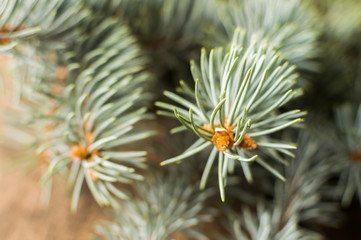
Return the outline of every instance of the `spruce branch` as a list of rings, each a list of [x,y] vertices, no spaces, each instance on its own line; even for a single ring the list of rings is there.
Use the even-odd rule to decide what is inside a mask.
[[[4,52],[13,48],[19,41],[31,38],[40,42],[38,43],[34,42],[40,49],[45,47],[44,45],[53,43],[54,44],[47,47],[55,48],[64,47],[64,43],[65,41],[76,37],[76,29],[81,21],[86,17],[86,11],[81,1],[65,0],[57,0],[53,1],[41,0],[3,0],[0,5],[0,52]]]
[[[211,24],[214,20],[214,16],[212,13],[215,9],[215,5],[206,0],[177,0],[173,1],[159,0],[150,1],[138,0],[126,0],[121,3],[120,14],[129,25],[133,33],[139,36],[141,42],[155,41],[154,44],[163,43],[162,47],[163,51],[168,48],[180,50],[192,49],[196,44],[200,44],[207,29],[211,27]]]
[[[289,240],[298,239],[323,239],[321,235],[311,230],[299,226],[299,223],[306,223],[310,226],[321,224],[327,226],[331,226],[336,227],[340,221],[337,202],[324,198],[327,188],[327,181],[332,177],[335,167],[330,159],[331,154],[321,147],[320,142],[314,138],[307,135],[300,135],[298,142],[298,149],[296,153],[296,158],[291,160],[290,166],[286,168],[286,175],[288,180],[286,183],[276,182],[273,201],[270,205],[264,200],[257,203],[257,214],[246,207],[239,213],[232,212],[228,215],[229,219],[229,223],[228,228],[234,239],[285,239]]]
[[[227,173],[233,165],[228,165],[229,161],[237,161],[242,163],[242,167],[248,181],[252,181],[252,176],[249,170],[250,162],[257,162],[280,179],[285,180],[281,174],[263,159],[256,154],[254,149],[260,150],[275,159],[284,163],[279,152],[291,155],[288,149],[293,149],[297,147],[292,143],[273,140],[269,135],[301,121],[304,113],[298,110],[293,110],[281,114],[278,110],[280,106],[284,105],[299,94],[299,90],[293,91],[291,89],[297,79],[297,75],[294,71],[294,66],[289,66],[288,62],[283,62],[278,53],[272,50],[265,42],[251,44],[250,48],[242,49],[238,44],[233,44],[229,50],[225,52],[222,48],[212,49],[207,58],[206,50],[202,50],[200,67],[192,61],[191,68],[195,82],[195,91],[191,102],[175,94],[167,91],[163,93],[169,98],[181,106],[175,106],[161,102],[156,102],[157,106],[165,110],[174,111],[175,116],[185,128],[177,131],[188,129],[199,136],[199,140],[182,154],[176,157],[163,161],[161,166],[180,161],[213,145],[213,154],[209,155],[201,187],[205,187],[207,177],[218,153],[218,172],[221,198],[224,202],[224,187]],[[242,39],[242,31],[238,30],[235,33],[235,39]]]
[[[361,170],[360,166],[361,156],[361,105],[360,103],[356,109],[355,105],[346,104],[336,109],[335,113],[336,119],[336,124],[332,127],[333,131],[328,131],[327,138],[324,138],[326,146],[327,146],[329,151],[333,153],[333,162],[337,168],[337,173],[339,176],[339,183],[337,189],[342,193],[341,202],[342,206],[346,207],[349,206],[354,196],[357,195],[361,205],[361,183],[360,176]]]
[[[297,216],[292,216],[283,227],[279,229],[275,226],[273,222],[279,220],[279,216],[277,211],[271,211],[266,209],[260,204],[257,208],[257,213],[252,212],[250,209],[246,208],[243,209],[241,214],[233,214],[229,215],[229,230],[231,233],[232,239],[239,240],[309,240],[322,239],[322,237],[315,232],[309,231],[302,229],[298,226],[298,221]],[[229,236],[221,238],[224,239],[229,239]]]
[[[320,224],[326,226],[337,227],[340,222],[340,215],[337,210],[339,206],[336,201],[326,198],[329,186],[329,182],[335,172],[338,168],[331,159],[332,154],[322,147],[321,141],[313,136],[309,132],[300,135],[298,139],[298,148],[296,152],[296,158],[291,160],[289,167],[286,168],[286,176],[288,180],[286,183],[276,183],[275,195],[275,205],[282,210],[280,226],[285,221],[295,215],[299,216],[299,221],[313,225]]]
[[[205,201],[213,192],[209,189],[200,193],[195,185],[191,183],[186,177],[176,174],[166,177],[159,174],[147,178],[147,180],[136,186],[136,193],[133,197],[134,201],[128,201],[123,203],[122,208],[118,211],[114,211],[114,221],[103,221],[95,227],[97,235],[103,238],[94,237],[94,239],[152,239],[157,240],[176,239],[176,236],[186,236],[192,239],[209,239],[199,229],[201,224],[211,221],[214,214],[212,209],[205,207]]]
[[[297,0],[263,0],[259,1],[245,0],[233,0],[225,4],[220,9],[219,17],[223,23],[223,27],[227,33],[228,38],[220,41],[225,45],[231,38],[235,27],[240,27],[246,31],[248,42],[255,34],[259,39],[267,38],[271,45],[280,52],[283,57],[300,68],[312,70],[317,70],[314,59],[317,55],[316,41],[319,34],[315,22],[315,14],[304,2]]]
[[[0,7],[2,14],[0,14],[0,53],[8,55],[15,59],[16,72],[17,76],[16,81],[11,82],[16,101],[23,97],[24,91],[43,91],[43,87],[49,92],[49,85],[42,84],[46,77],[54,80],[54,76],[48,76],[55,72],[61,61],[59,56],[60,50],[66,48],[67,44],[75,39],[79,38],[81,32],[80,25],[87,15],[88,11],[82,1],[66,0],[56,0],[52,1],[42,0],[5,0],[0,3]],[[55,69],[51,72],[48,68]],[[58,91],[54,87],[55,92]]]
[[[125,0],[121,2],[117,15],[121,17],[130,28],[132,33],[137,37],[145,54],[149,56],[153,60],[150,64],[151,71],[156,73],[161,79],[167,76],[164,80],[169,81],[168,72],[173,72],[178,76],[174,77],[175,82],[178,78],[190,79],[189,69],[187,69],[186,64],[190,59],[195,58],[205,39],[206,33],[212,31],[214,22],[219,21],[213,13],[216,11],[216,6],[212,1],[204,0],[175,0],[171,1],[165,0],[154,0],[150,1],[138,0]]]
[[[68,59],[67,72],[62,91],[58,95],[57,100],[59,104],[56,116],[58,120],[54,132],[54,136],[50,139],[50,143],[39,149],[48,149],[56,156],[48,160],[50,161],[48,170],[44,175],[42,181],[45,182],[61,169],[68,169],[68,185],[73,192],[71,208],[74,212],[77,207],[82,186],[85,181],[95,199],[101,206],[108,205],[115,207],[120,206],[114,198],[128,199],[127,195],[117,188],[116,182],[129,183],[133,180],[142,180],[143,176],[135,172],[136,168],[144,168],[145,151],[127,151],[124,145],[144,139],[154,134],[154,131],[134,130],[134,124],[142,120],[151,118],[145,107],[139,108],[140,102],[147,102],[149,96],[142,91],[142,87],[149,77],[142,67],[144,60],[136,43],[123,26],[118,24],[116,27],[105,20],[104,25],[108,26],[110,30],[99,43],[97,48],[85,54],[81,62],[71,62],[72,58]],[[100,30],[105,26],[99,26]],[[72,56],[71,51],[67,55]]]

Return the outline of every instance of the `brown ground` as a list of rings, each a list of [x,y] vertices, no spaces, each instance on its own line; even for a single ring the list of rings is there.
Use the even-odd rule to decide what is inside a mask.
[[[67,195],[61,183],[55,181],[55,186],[49,207],[42,206],[39,201],[40,191],[40,187],[38,182],[41,175],[40,171],[36,170],[26,175],[20,170],[13,170],[5,174],[0,175],[0,186],[1,192],[0,199],[0,239],[7,240],[69,240],[74,239],[78,240],[89,239],[89,235],[92,231],[92,227],[95,220],[103,218],[103,213],[87,192],[80,199],[78,212],[75,214],[70,214],[70,199]],[[10,153],[1,148],[0,157],[0,170],[7,164]]]

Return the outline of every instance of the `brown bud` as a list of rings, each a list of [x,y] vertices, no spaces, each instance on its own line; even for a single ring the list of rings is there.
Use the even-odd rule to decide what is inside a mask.
[[[256,142],[252,139],[251,138],[248,134],[245,134],[244,138],[243,139],[239,145],[237,146],[241,149],[251,150],[256,148],[258,146],[254,143]]]
[[[352,161],[353,162],[358,163],[356,162],[361,162],[361,152],[357,151],[356,151],[352,153],[350,157]]]
[[[210,132],[214,133],[214,131],[211,125],[209,124],[203,124],[203,126],[202,127]],[[201,129],[198,129],[198,131],[205,133],[209,133]]]
[[[71,156],[78,159],[85,159],[87,156],[87,151],[86,147],[77,145],[75,146],[73,146],[71,150]]]
[[[233,147],[234,141],[234,136],[232,132],[228,131],[223,131],[221,132],[216,132],[213,137],[212,140],[217,149],[222,152]]]
[[[55,95],[56,95],[60,94],[63,89],[62,85],[54,83],[53,83],[50,88],[50,92]]]
[[[66,78],[67,72],[67,68],[64,66],[59,66],[56,71],[55,76],[55,78],[56,80],[61,82],[62,81]]]

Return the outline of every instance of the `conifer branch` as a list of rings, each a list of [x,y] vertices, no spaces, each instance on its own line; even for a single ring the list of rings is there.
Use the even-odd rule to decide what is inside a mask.
[[[52,48],[64,47],[64,41],[77,37],[76,33],[76,29],[81,21],[86,17],[87,12],[81,1],[65,0],[56,0],[52,1],[42,0],[3,0],[0,5],[1,12],[0,16],[0,52],[8,51],[16,45],[18,41],[32,38],[36,37],[41,44],[37,45],[41,48],[45,48],[44,44],[53,43]]]
[[[219,14],[222,21],[222,26],[228,34],[228,38],[221,40],[217,37],[224,45],[232,38],[234,28],[239,27],[245,31],[245,39],[237,39],[243,41],[243,43],[250,43],[251,38],[263,39],[265,38],[269,40],[269,44],[279,51],[283,57],[300,68],[311,70],[317,70],[317,65],[314,59],[317,55],[316,40],[319,34],[319,29],[316,27],[315,14],[309,6],[304,2],[297,0],[275,0],[271,1],[265,0],[256,1],[248,0],[236,0],[230,1],[220,8]]]
[[[147,138],[155,133],[151,131],[137,131],[132,128],[138,121],[151,118],[144,108],[137,108],[141,102],[146,102],[148,97],[142,91],[141,87],[146,81],[148,76],[142,68],[143,59],[136,43],[124,27],[111,21],[104,21],[100,28],[107,26],[108,30],[112,29],[104,40],[97,43],[97,48],[87,53],[81,62],[69,62],[67,75],[62,84],[62,90],[55,100],[59,102],[59,107],[57,115],[59,119],[55,128],[54,135],[51,139],[50,151],[54,152],[56,157],[49,160],[49,169],[42,179],[44,183],[54,174],[63,169],[69,169],[68,186],[73,190],[72,211],[76,210],[83,182],[87,184],[95,200],[101,205],[119,206],[114,197],[125,199],[129,198],[117,188],[116,182],[129,183],[133,180],[143,180],[142,176],[135,172],[135,168],[144,168],[145,151],[126,151],[122,145]],[[72,56],[71,51],[67,55]],[[86,41],[91,42],[92,38]]]
[[[319,224],[336,227],[339,223],[340,217],[338,211],[337,202],[324,199],[327,188],[327,182],[332,176],[335,169],[330,159],[330,155],[325,149],[320,147],[320,142],[309,136],[304,135],[299,138],[299,147],[296,154],[296,158],[292,160],[290,166],[286,168],[286,174],[288,181],[285,183],[277,182],[275,187],[273,203],[270,205],[264,201],[258,202],[257,207],[257,213],[255,213],[248,208],[244,208],[241,214],[230,213],[228,228],[234,239],[285,239],[289,240],[298,239],[323,239],[321,235],[298,225],[303,222],[313,225]],[[266,209],[269,205],[272,209]]]
[[[162,176],[152,176],[137,186],[135,196],[133,196],[134,201],[130,201],[124,202],[120,211],[114,211],[114,221],[103,221],[95,227],[96,233],[103,238],[96,237],[93,239],[153,239],[162,240],[171,239],[182,236],[194,239],[204,240],[209,239],[199,229],[202,223],[208,222],[212,219],[214,214],[212,209],[205,207],[205,201],[212,194],[211,190],[201,192],[197,191],[197,187],[190,183],[185,176],[179,176],[177,174],[168,177]]]
[[[340,197],[342,206],[347,207],[351,202],[354,196],[356,195],[361,203],[361,181],[360,177],[361,145],[361,105],[360,103],[356,109],[355,105],[346,104],[336,109],[336,122],[332,132],[328,131],[326,137],[324,140],[329,151],[333,153],[333,162],[337,168],[336,172],[339,176],[338,190],[341,192]]]
[[[230,215],[229,218],[231,222],[229,226],[229,229],[231,233],[232,239],[239,240],[274,240],[278,239],[287,240],[321,240],[322,238],[320,235],[314,232],[301,229],[298,225],[298,221],[297,216],[292,216],[286,223],[283,227],[279,229],[274,226],[274,220],[279,221],[278,217],[277,212],[273,212],[266,209],[260,205],[257,209],[257,213],[252,212],[250,209],[246,208],[242,209],[242,214]],[[229,237],[227,236],[221,239],[229,239]]]
[[[181,106],[175,108],[175,115],[185,127],[199,136],[202,140],[198,147],[185,152],[177,157],[165,160],[162,165],[180,161],[203,150],[213,142],[213,148],[217,148],[220,155],[224,155],[225,161],[219,172],[227,172],[228,166],[228,160],[246,162],[256,161],[278,177],[284,179],[277,171],[263,160],[257,158],[254,149],[259,149],[271,156],[280,156],[274,149],[284,153],[284,148],[292,143],[276,142],[270,139],[269,135],[274,132],[279,131],[301,121],[302,112],[295,110],[282,114],[278,113],[278,108],[297,96],[291,89],[298,75],[294,73],[294,68],[281,60],[278,54],[264,42],[251,44],[250,48],[242,49],[236,42],[224,53],[222,48],[212,49],[207,60],[206,52],[202,51],[200,67],[193,63],[191,67],[196,86],[193,99],[196,103],[190,102],[178,95],[167,91],[163,92],[166,96]],[[171,110],[172,106],[161,102],[156,102],[157,106],[166,110]],[[239,38],[243,31],[237,30],[234,38]],[[222,174],[222,180],[224,183],[227,174]],[[203,177],[202,186],[207,182]],[[213,162],[213,158],[209,158],[208,162]],[[224,192],[222,186],[219,191]],[[256,144],[260,141],[261,145]]]

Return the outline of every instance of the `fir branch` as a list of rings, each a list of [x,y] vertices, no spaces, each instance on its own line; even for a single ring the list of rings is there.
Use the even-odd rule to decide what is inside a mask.
[[[195,44],[200,44],[207,29],[210,28],[214,17],[211,13],[215,11],[215,6],[206,0],[177,0],[173,1],[157,0],[152,1],[136,0],[126,0],[121,3],[120,14],[129,25],[133,33],[139,36],[142,43],[149,42],[154,46],[163,43],[161,48],[163,52],[167,48],[182,50],[194,48]]]
[[[279,216],[277,211],[273,211],[266,210],[263,205],[259,205],[257,209],[257,213],[253,212],[247,208],[242,209],[242,214],[233,214],[229,216],[229,229],[232,235],[232,239],[241,240],[309,240],[322,239],[322,237],[316,233],[311,231],[307,231],[298,227],[298,220],[296,216],[292,216],[283,227],[279,229],[275,226],[273,222],[279,220]],[[224,239],[229,239],[229,236],[221,238]]]
[[[312,225],[317,224],[321,224],[327,226],[337,227],[340,222],[340,216],[337,202],[326,197],[328,188],[328,183],[335,172],[338,168],[331,160],[332,154],[323,148],[321,142],[317,139],[311,136],[309,132],[300,136],[298,140],[298,148],[296,152],[296,158],[291,161],[290,165],[286,170],[286,175],[288,180],[285,184],[281,183],[276,183],[275,196],[275,204],[282,209],[281,220],[280,226],[285,221],[295,215],[299,215],[299,222],[305,222]]]
[[[96,233],[103,238],[94,237],[94,239],[146,239],[163,240],[174,238],[177,236],[186,236],[193,239],[209,239],[199,229],[200,225],[213,219],[213,214],[211,209],[205,207],[205,201],[210,195],[212,191],[198,192],[197,187],[189,182],[188,178],[180,176],[176,174],[168,177],[162,176],[158,174],[148,178],[143,184],[138,184],[134,198],[136,200],[124,202],[120,211],[114,211],[114,221],[104,221],[96,226]]]
[[[64,41],[76,37],[76,28],[85,17],[87,13],[81,1],[63,0],[48,1],[46,0],[3,0],[0,6],[1,11],[0,18],[0,52],[7,51],[16,45],[18,41],[33,38],[38,38],[36,39],[42,43],[37,46],[44,48],[47,43],[54,44],[47,46],[53,48],[64,47]]]
[[[339,176],[339,183],[337,188],[341,193],[341,204],[345,207],[349,206],[354,196],[357,195],[361,205],[361,184],[360,175],[361,167],[360,169],[361,151],[361,103],[356,109],[355,105],[346,104],[336,110],[336,124],[331,127],[332,131],[327,130],[327,138],[324,138],[325,143],[329,151],[333,153],[333,162],[337,168],[337,173]]]
[[[46,0],[5,0],[0,3],[3,13],[0,17],[0,52],[15,58],[16,71],[15,72],[18,76],[12,84],[13,91],[18,101],[23,95],[25,91],[39,91],[44,94],[49,95],[53,95],[58,93],[59,87],[57,84],[52,84],[61,62],[59,55],[61,49],[64,49],[71,40],[79,38],[80,25],[88,13],[88,9],[84,6],[82,1],[64,0],[56,0],[50,2]],[[44,84],[43,84],[51,79],[50,84]]]
[[[152,60],[149,67],[159,78],[168,81],[182,79],[190,79],[189,69],[187,69],[186,64],[190,59],[195,58],[205,39],[206,33],[214,30],[213,24],[218,20],[214,13],[217,7],[212,1],[204,0],[175,0],[171,1],[165,0],[154,0],[150,1],[144,0],[125,0],[120,3],[117,13],[130,28],[132,33],[136,36],[140,43],[145,54],[149,56]],[[170,80],[169,76],[169,72],[174,73]]]
[[[226,178],[229,161],[249,162],[256,161],[279,178],[284,179],[274,168],[256,155],[253,149],[258,149],[273,157],[281,158],[275,150],[285,153],[287,148],[295,148],[292,144],[271,140],[269,134],[283,129],[300,121],[304,113],[299,111],[292,111],[279,115],[278,108],[297,96],[297,91],[292,92],[291,89],[298,75],[294,73],[294,67],[282,62],[278,54],[264,43],[254,44],[243,50],[236,43],[224,54],[222,48],[211,50],[208,60],[205,51],[202,51],[200,67],[192,62],[191,68],[195,82],[194,104],[175,94],[167,91],[163,92],[167,97],[182,106],[173,108],[176,118],[188,129],[200,137],[200,142],[191,150],[187,150],[179,156],[163,161],[162,165],[174,162],[178,162],[207,148],[213,141],[214,147],[218,149],[220,156],[219,161],[224,162],[223,166],[218,170],[223,173],[220,179],[220,192],[224,192],[222,186]],[[160,102],[156,102],[157,106],[166,110],[172,110],[173,106]],[[252,176],[248,174],[247,179],[252,182]],[[242,35],[241,31],[237,30],[235,35]],[[214,162],[213,158],[209,157],[208,162]],[[203,179],[202,187],[205,185],[205,179]],[[220,196],[224,202],[224,194]],[[262,144],[257,145],[258,141]]]
[[[246,208],[242,209],[241,215],[233,212],[229,214],[229,223],[228,228],[234,239],[285,239],[289,240],[298,239],[324,239],[317,233],[299,226],[300,222],[309,224],[310,227],[319,224],[335,227],[339,224],[340,219],[336,202],[324,199],[327,188],[327,181],[332,177],[335,167],[330,159],[330,154],[325,149],[320,147],[320,142],[313,138],[304,135],[299,138],[298,151],[297,149],[296,158],[292,160],[290,166],[286,168],[286,174],[288,181],[285,183],[280,182],[276,183],[275,187],[273,203],[269,205],[263,200],[258,199],[257,210],[257,214]],[[264,206],[272,206],[272,210]]]
[[[308,7],[305,3],[298,0],[263,0],[259,1],[245,0],[236,0],[228,2],[225,6],[220,8],[219,18],[222,20],[224,28],[228,35],[228,39],[221,40],[222,44],[226,44],[232,36],[235,27],[239,27],[245,30],[248,43],[255,36],[259,39],[267,38],[272,46],[276,49],[280,51],[281,55],[292,63],[297,65],[297,67],[312,70],[317,70],[314,59],[317,55],[316,39],[319,34],[316,26],[315,15],[312,11],[312,8]]]
[[[97,44],[98,48],[88,52],[80,62],[70,62],[67,66],[68,71],[63,83],[63,88],[56,100],[60,103],[57,115],[59,119],[49,149],[55,153],[56,157],[50,159],[50,165],[48,171],[43,178],[44,183],[61,169],[69,169],[68,185],[73,191],[73,197],[71,206],[72,210],[76,210],[82,186],[85,181],[96,201],[101,205],[119,206],[114,197],[125,199],[129,198],[123,192],[117,189],[115,182],[129,183],[133,180],[143,180],[142,176],[135,172],[135,168],[145,168],[144,163],[146,152],[142,151],[125,151],[123,145],[146,138],[154,134],[153,131],[134,131],[132,126],[141,120],[148,119],[152,116],[146,113],[146,109],[137,107],[141,101],[146,102],[149,96],[143,93],[141,87],[149,76],[142,69],[142,64],[144,60],[135,41],[128,33],[126,28],[119,25],[115,26],[113,21],[104,21],[104,25],[98,27],[110,26],[111,31]],[[89,43],[93,39],[88,39]],[[75,65],[79,67],[69,67]]]

